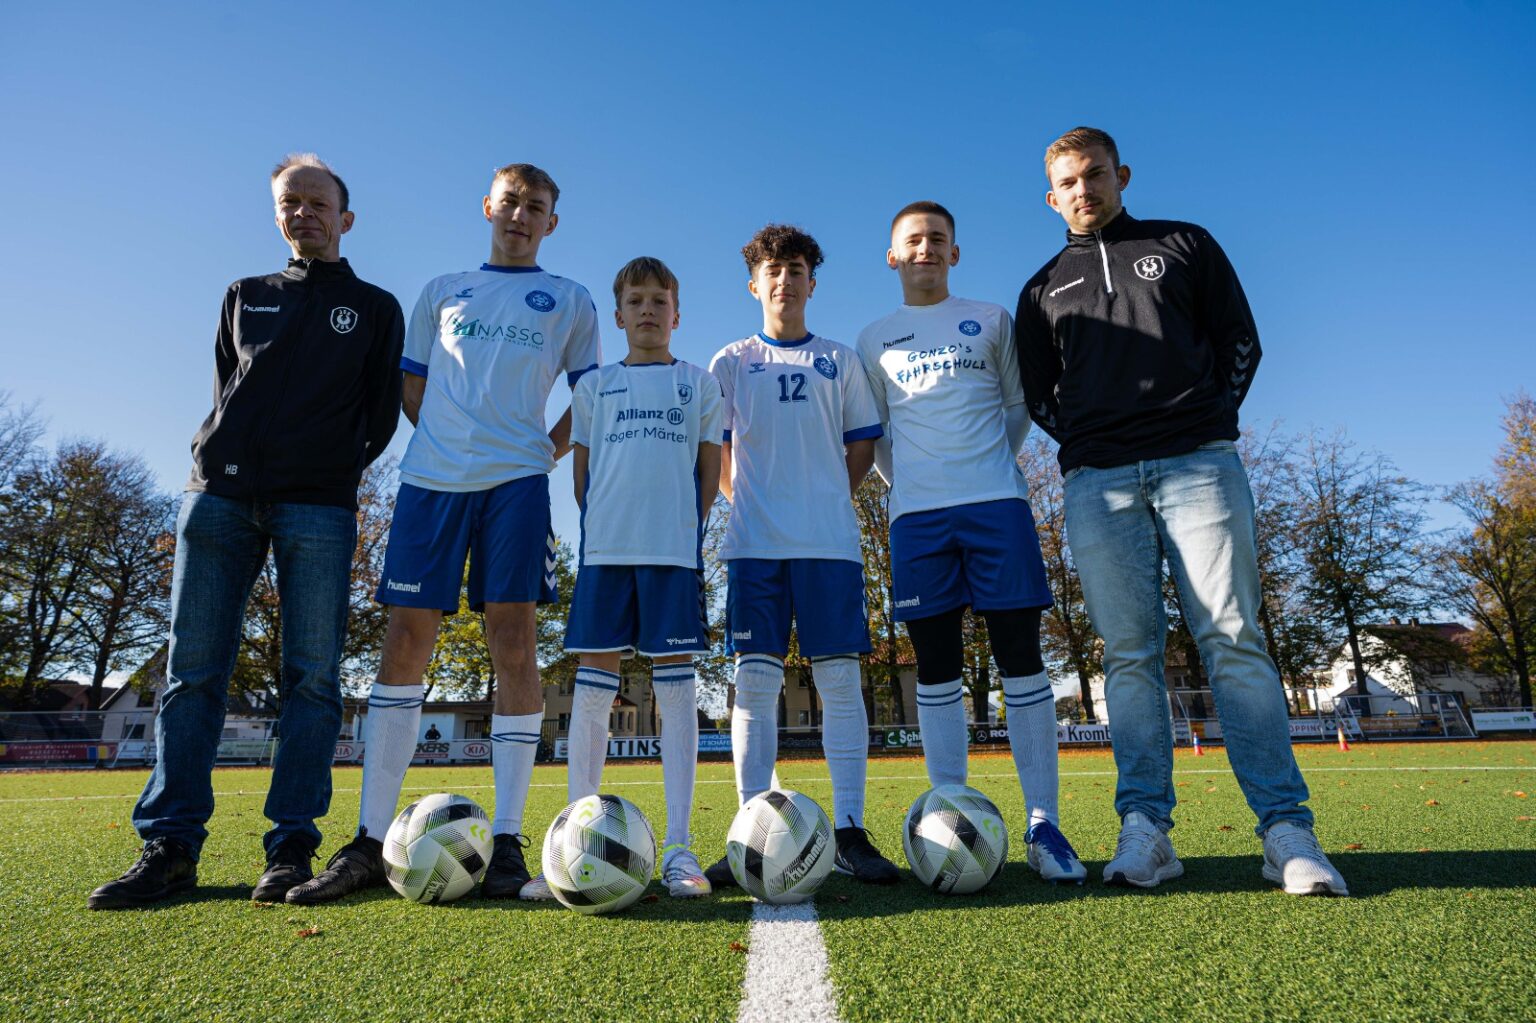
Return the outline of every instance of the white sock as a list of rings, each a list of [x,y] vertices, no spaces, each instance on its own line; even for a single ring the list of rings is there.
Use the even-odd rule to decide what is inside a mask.
[[[652,674],[654,693],[661,716],[661,752],[667,823],[663,847],[690,845],[691,807],[695,788],[698,742],[698,723],[695,668],[692,662],[654,666]]]
[[[521,833],[523,816],[543,718],[542,712],[522,715],[507,715],[493,714],[491,725],[492,757],[495,798],[495,813],[492,830],[493,835]]]
[[[966,727],[962,679],[949,682],[927,685],[920,683],[916,686],[919,725],[929,780],[933,787],[951,784],[965,784],[968,770],[968,735]]]
[[[360,832],[382,842],[395,815],[403,781],[415,751],[424,696],[424,685],[389,685],[376,681],[370,691],[364,729],[364,765],[361,791]]]
[[[1059,826],[1057,723],[1055,717],[1055,701],[1047,673],[1042,671],[1035,675],[1002,679],[1009,741],[1026,804],[1030,825],[1042,819]]]
[[[832,783],[834,807],[834,828],[863,826],[869,736],[867,711],[862,697],[859,657],[849,654],[812,659],[815,687],[823,706],[823,745]]]
[[[604,764],[609,733],[609,720],[614,699],[620,688],[620,678],[618,674],[591,667],[579,667],[576,673],[567,743],[568,785],[568,802],[598,793]]]
[[[747,654],[737,661],[734,681],[736,693],[732,716],[732,744],[739,800],[743,803],[774,785],[778,735],[777,704],[784,678],[783,660],[760,654]]]

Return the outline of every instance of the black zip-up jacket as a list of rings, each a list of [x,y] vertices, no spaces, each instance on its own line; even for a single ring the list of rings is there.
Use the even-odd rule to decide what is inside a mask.
[[[186,490],[260,502],[334,505],[355,509],[357,488],[364,468],[382,452],[396,430],[400,409],[404,321],[400,306],[390,293],[358,279],[345,259],[335,262],[296,258],[280,273],[237,280],[226,292],[216,338],[214,407],[192,442],[194,465]]]
[[[1060,444],[1059,459],[1063,473],[1081,465],[1103,468],[1186,453],[1209,441],[1238,438],[1238,411],[1261,355],[1256,326],[1238,278],[1222,249],[1203,227],[1175,221],[1138,221],[1123,211],[1102,230],[1088,235],[1067,234],[1067,246],[1030,279],[1020,294],[1015,329],[1021,376],[1031,418]]]

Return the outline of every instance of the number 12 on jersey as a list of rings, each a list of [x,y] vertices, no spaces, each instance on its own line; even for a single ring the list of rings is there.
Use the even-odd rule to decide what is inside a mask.
[[[791,374],[780,374],[777,379],[780,386],[780,394],[778,400],[782,402],[802,402],[810,400],[803,392],[806,384],[805,374],[797,373]]]

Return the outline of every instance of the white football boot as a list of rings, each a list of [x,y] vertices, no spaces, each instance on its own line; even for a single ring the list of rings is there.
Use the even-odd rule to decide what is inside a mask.
[[[1103,878],[1106,884],[1151,888],[1166,880],[1181,876],[1185,869],[1177,858],[1167,834],[1148,817],[1140,812],[1132,811],[1125,816],[1117,842],[1115,855],[1104,868]]]
[[[1263,835],[1264,861],[1262,872],[1265,879],[1281,886],[1287,894],[1347,896],[1348,892],[1344,879],[1322,851],[1311,828],[1288,821],[1281,821],[1271,826]]]
[[[712,894],[712,887],[694,853],[686,846],[680,844],[667,847],[664,851],[662,866],[662,878],[671,896],[681,898],[692,898]]]
[[[1085,883],[1087,875],[1086,868],[1079,859],[1070,843],[1055,825],[1046,820],[1037,820],[1029,829],[1026,837],[1028,866],[1036,871],[1046,881],[1059,884],[1067,883],[1081,885]]]
[[[554,897],[546,877],[542,874],[534,877],[522,886],[518,894],[519,899],[529,901],[543,901],[552,900]]]

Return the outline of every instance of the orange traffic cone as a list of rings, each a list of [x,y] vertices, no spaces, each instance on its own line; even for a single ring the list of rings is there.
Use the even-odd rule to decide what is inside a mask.
[[[1340,751],[1347,752],[1351,749],[1341,722],[1337,727],[1337,737],[1338,747]]]
[[[1204,751],[1200,739],[1199,733],[1191,731],[1192,744],[1195,755],[1200,756],[1204,756]]]

